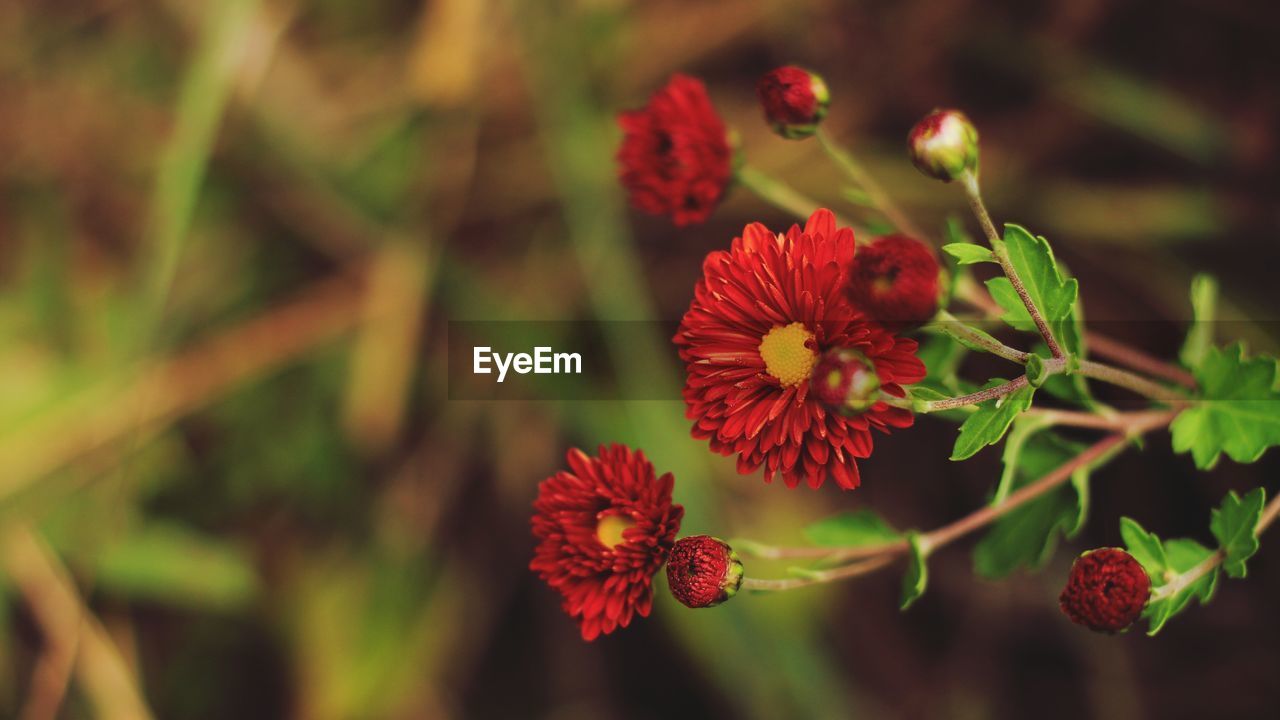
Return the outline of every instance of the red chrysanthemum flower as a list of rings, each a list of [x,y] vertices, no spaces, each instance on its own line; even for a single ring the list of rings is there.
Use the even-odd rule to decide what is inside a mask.
[[[891,235],[878,238],[868,245],[859,249],[850,273],[849,292],[852,302],[869,317],[895,329],[920,325],[930,320],[938,310],[940,267],[932,249],[921,241],[904,235]]]
[[[1060,608],[1072,621],[1096,631],[1114,633],[1126,629],[1139,618],[1151,594],[1151,579],[1140,563],[1124,550],[1116,548],[1103,548],[1082,554],[1074,563],[1066,586],[1060,595]]]
[[[883,391],[900,398],[906,394],[900,385],[924,379],[925,367],[915,356],[916,341],[897,337],[860,314],[845,294],[849,267],[856,254],[853,233],[847,228],[836,229],[834,214],[824,208],[812,214],[803,230],[794,225],[785,235],[775,235],[759,223],[747,226],[728,251],[711,252],[703,263],[704,276],[674,338],[689,373],[684,393],[695,437],[708,439],[713,450],[723,455],[738,454],[738,472],[746,474],[764,466],[766,483],[779,473],[789,488],[803,481],[816,489],[830,473],[841,488],[852,489],[860,483],[855,458],[868,457],[874,444],[869,430],[911,426],[912,413],[878,401],[861,413],[846,415],[823,404],[810,390],[810,378],[821,354],[831,348],[853,348],[872,363]]]
[[[579,620],[583,638],[589,641],[629,624],[634,614],[647,617],[652,603],[652,577],[662,566],[670,552],[684,512],[682,506],[672,503],[673,477],[669,472],[658,478],[643,453],[618,444],[599,447],[598,457],[592,458],[575,448],[566,453],[570,471],[561,471],[541,482],[532,523],[533,534],[539,541],[530,568],[563,596],[563,610]]]
[[[794,139],[806,137],[813,134],[826,114],[830,97],[828,89],[821,76],[795,66],[783,66],[764,74],[757,83],[757,93],[767,121],[778,134],[784,137]]]
[[[733,597],[741,587],[744,576],[744,568],[737,554],[726,542],[710,536],[701,535],[682,538],[677,541],[671,553],[667,566],[668,585],[674,597],[689,608],[703,608],[715,606]]]
[[[677,74],[661,89],[654,93],[644,108],[619,114],[619,123],[626,135],[616,157],[621,165],[620,177],[634,207],[651,214],[669,216],[677,226],[705,221],[720,200],[732,176],[732,154],[725,126],[712,105],[703,84],[695,78]]]

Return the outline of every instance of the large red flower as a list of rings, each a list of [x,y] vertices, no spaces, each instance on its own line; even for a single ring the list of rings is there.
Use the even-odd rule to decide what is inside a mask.
[[[562,609],[579,620],[583,638],[589,641],[629,624],[634,614],[649,616],[652,600],[652,576],[661,569],[670,552],[684,512],[682,506],[672,503],[673,476],[669,473],[657,478],[652,466],[643,453],[618,444],[598,449],[598,457],[590,457],[576,448],[566,453],[570,471],[561,471],[541,482],[532,523],[533,534],[539,541],[530,568],[563,596]]]
[[[632,205],[650,214],[670,216],[677,226],[704,222],[719,202],[732,175],[731,162],[732,153],[724,124],[712,105],[702,81],[678,73],[662,88],[653,94],[644,108],[619,114],[619,123],[626,134],[617,156],[622,183],[628,191]]]
[[[708,439],[713,450],[723,455],[738,454],[738,472],[746,474],[764,466],[766,483],[779,473],[790,488],[804,481],[813,488],[821,486],[829,472],[841,488],[853,489],[860,481],[855,458],[869,457],[873,444],[870,431],[911,426],[912,413],[877,400],[862,413],[847,415],[823,404],[810,390],[810,378],[822,352],[834,348],[851,348],[872,362],[883,391],[898,397],[906,395],[901,386],[924,378],[925,366],[914,356],[917,342],[895,336],[861,314],[848,297],[845,288],[856,247],[851,229],[836,227],[834,214],[822,208],[810,217],[803,230],[794,225],[785,235],[776,235],[759,223],[747,226],[728,251],[712,252],[703,263],[704,276],[674,338],[688,373],[684,394],[695,437]]]

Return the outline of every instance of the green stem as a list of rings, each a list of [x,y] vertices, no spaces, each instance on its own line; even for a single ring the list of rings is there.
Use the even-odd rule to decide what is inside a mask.
[[[807,218],[816,210],[822,206],[819,202],[797,191],[783,182],[749,165],[742,165],[737,172],[736,178],[739,183],[770,204],[802,220]],[[837,222],[840,226],[853,228],[856,232],[862,230],[847,220],[837,215]]]
[[[1054,358],[1065,358],[1065,353],[1053,335],[1045,319],[1036,306],[1012,263],[1007,248],[1001,240],[991,220],[981,196],[977,175],[972,171],[966,171],[960,179],[973,213],[977,218],[992,248],[995,258],[1023,303]]]
[[[875,208],[885,215],[898,230],[918,239],[927,239],[922,231],[907,217],[882,188],[856,159],[846,150],[835,142],[823,129],[819,128],[816,133],[819,143],[828,156],[847,174],[854,183],[861,187]]]
[[[1015,349],[1000,342],[988,334],[977,330],[965,324],[946,310],[940,310],[935,316],[934,326],[941,331],[964,343],[978,346],[995,355],[1023,365],[1030,357],[1029,353]]]
[[[1167,583],[1154,590],[1148,602],[1154,602],[1175,596],[1180,592],[1196,583],[1201,578],[1215,569],[1226,559],[1226,552],[1224,548],[1219,548],[1203,561],[1185,572],[1180,574]],[[1254,530],[1256,535],[1261,535],[1275,520],[1280,511],[1280,495],[1268,502],[1262,513]]]

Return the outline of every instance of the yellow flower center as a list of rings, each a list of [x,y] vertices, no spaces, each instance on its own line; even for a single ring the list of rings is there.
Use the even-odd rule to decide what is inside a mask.
[[[809,378],[818,360],[818,354],[805,344],[814,338],[813,334],[806,329],[803,323],[794,322],[786,326],[773,327],[763,338],[758,348],[768,373],[774,377],[784,386],[793,386],[805,381]]]
[[[612,549],[626,541],[623,536],[624,531],[636,527],[636,521],[630,517],[611,513],[598,519],[597,536],[600,543],[608,549]]]

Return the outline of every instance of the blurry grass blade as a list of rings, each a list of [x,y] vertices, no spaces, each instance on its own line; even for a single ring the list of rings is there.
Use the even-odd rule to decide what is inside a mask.
[[[393,240],[383,247],[371,264],[369,287],[365,297],[360,328],[356,338],[344,402],[344,423],[347,434],[366,450],[377,453],[395,440],[402,423],[417,353],[426,300],[425,296],[435,264],[431,250],[418,241]]]
[[[247,554],[222,540],[202,536],[179,525],[152,523],[135,529],[119,540],[108,544],[95,559],[94,575],[97,585],[105,591],[133,599],[151,600],[200,609],[228,609],[244,606],[260,589],[256,573]]]
[[[199,44],[181,86],[174,129],[163,151],[153,189],[144,258],[149,258],[142,302],[146,317],[159,318],[162,314],[162,305],[175,276],[219,125],[229,99],[237,73],[248,56],[244,39],[249,32],[258,0],[223,0],[203,5],[206,14],[201,25]],[[146,342],[152,329],[145,324],[139,329],[141,342]]]

